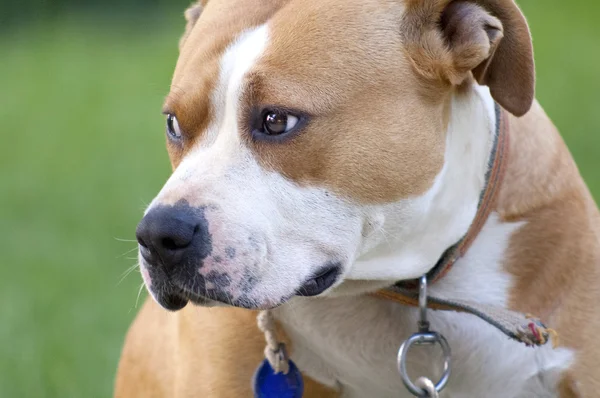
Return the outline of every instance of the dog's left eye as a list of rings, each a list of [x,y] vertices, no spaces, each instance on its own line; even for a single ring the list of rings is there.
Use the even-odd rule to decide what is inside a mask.
[[[286,133],[290,131],[295,128],[298,122],[298,117],[287,112],[278,110],[270,110],[265,112],[263,116],[263,133],[270,135],[278,135]]]
[[[181,137],[181,133],[179,125],[176,117],[172,114],[168,114],[167,117],[167,132],[169,136],[175,139],[180,139]]]

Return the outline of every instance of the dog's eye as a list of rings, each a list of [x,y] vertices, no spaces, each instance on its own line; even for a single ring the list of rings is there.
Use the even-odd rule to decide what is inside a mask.
[[[270,135],[279,135],[288,132],[295,128],[298,122],[298,117],[286,112],[277,110],[270,110],[264,113],[263,120],[263,133]]]
[[[180,139],[181,137],[181,133],[179,125],[176,117],[172,114],[168,114],[167,117],[167,132],[169,136],[175,139]]]

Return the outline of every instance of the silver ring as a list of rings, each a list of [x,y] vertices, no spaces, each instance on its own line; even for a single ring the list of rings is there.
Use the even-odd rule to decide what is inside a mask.
[[[425,333],[418,333],[414,334],[401,345],[398,352],[397,363],[398,370],[405,386],[412,394],[418,397],[427,397],[427,392],[414,384],[408,375],[406,367],[407,355],[412,345],[434,344],[438,343],[442,349],[444,357],[443,372],[439,381],[435,384],[435,388],[438,393],[447,385],[450,375],[450,368],[451,354],[450,347],[446,339],[440,334],[436,332],[429,332]]]

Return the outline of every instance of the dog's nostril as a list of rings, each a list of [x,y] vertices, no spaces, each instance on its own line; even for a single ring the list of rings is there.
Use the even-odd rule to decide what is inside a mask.
[[[159,205],[147,212],[138,226],[136,232],[141,254],[147,262],[169,269],[190,264],[201,260],[200,256],[206,256],[205,252],[211,250],[206,219],[203,216],[203,209],[190,207],[186,204],[177,204],[173,206],[165,206]]]
[[[182,247],[178,245],[177,245],[175,241],[171,238],[163,238],[161,243],[164,248],[168,250],[176,250]]]
[[[147,249],[148,249],[148,245],[146,243],[141,237],[137,236],[137,240],[139,245]]]

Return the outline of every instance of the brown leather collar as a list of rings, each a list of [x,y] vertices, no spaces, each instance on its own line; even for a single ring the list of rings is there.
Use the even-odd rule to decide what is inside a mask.
[[[496,200],[506,169],[509,147],[509,135],[508,116],[506,111],[496,104],[495,108],[496,118],[496,132],[494,142],[489,161],[489,167],[486,177],[486,183],[481,195],[476,215],[465,236],[448,249],[444,253],[432,270],[427,273],[429,284],[434,283],[448,273],[457,260],[465,254],[482,229],[495,205]],[[399,302],[403,304],[417,305],[413,297],[396,297],[399,293],[384,289],[374,293],[375,296]],[[395,286],[407,290],[415,289],[418,285],[418,281],[409,280],[407,281],[399,281]]]

